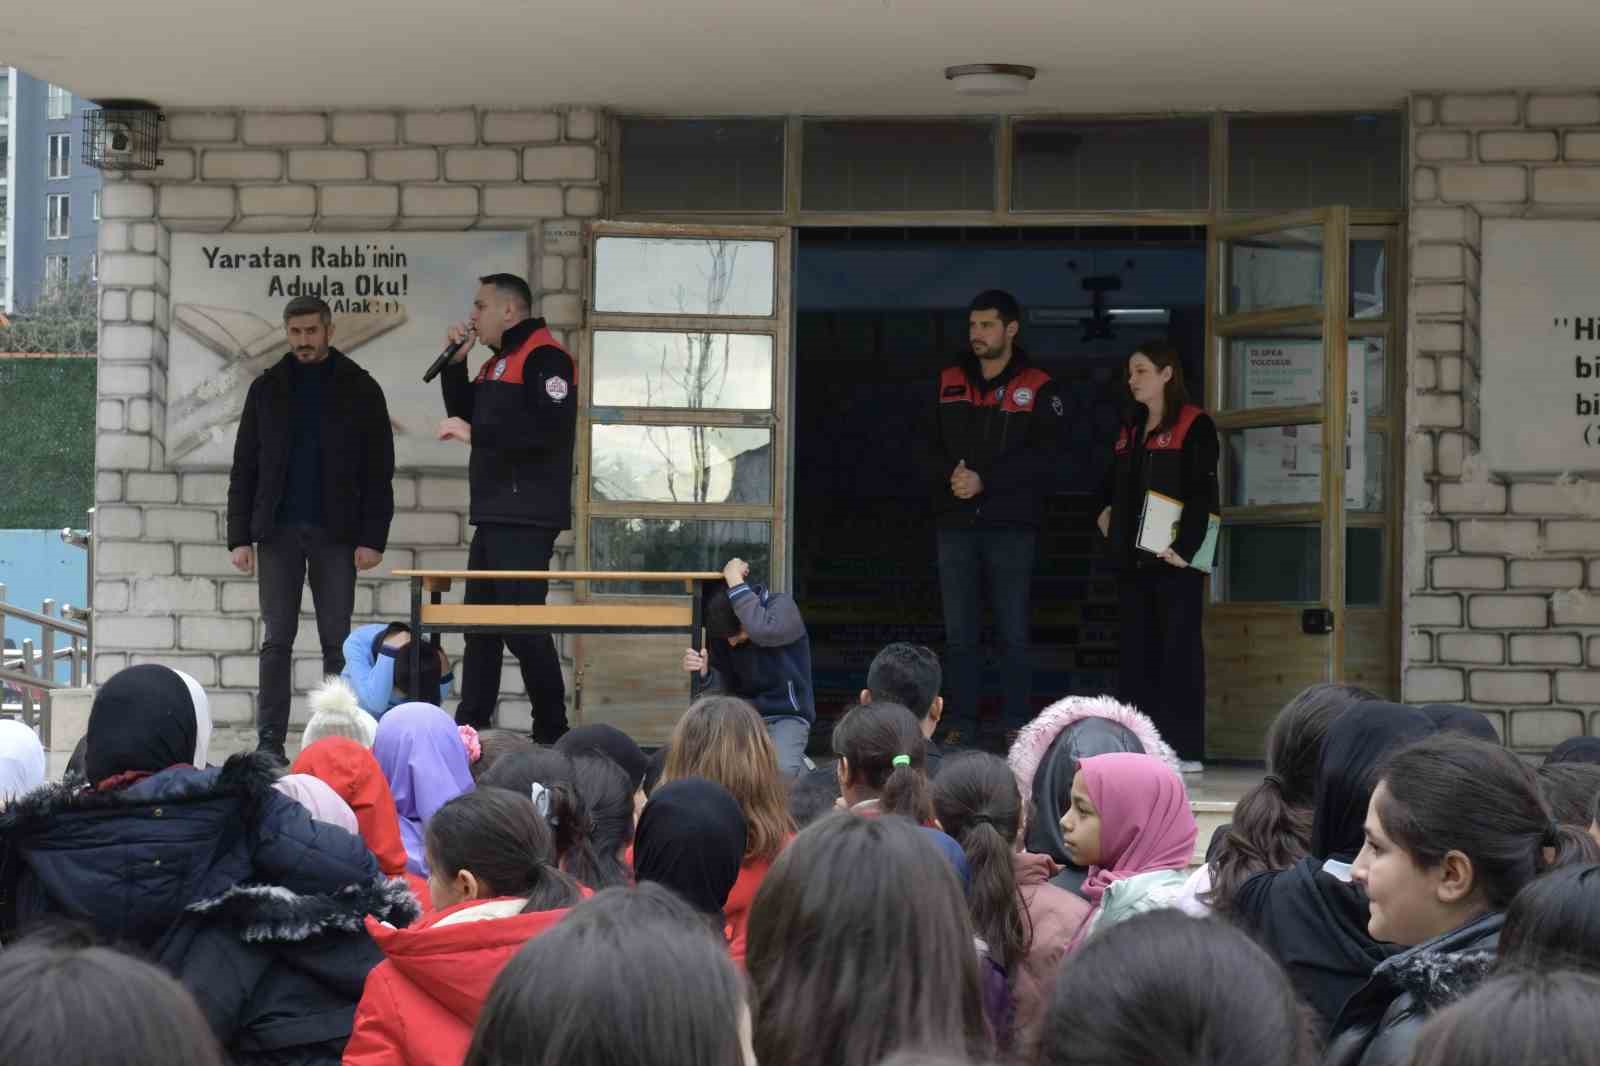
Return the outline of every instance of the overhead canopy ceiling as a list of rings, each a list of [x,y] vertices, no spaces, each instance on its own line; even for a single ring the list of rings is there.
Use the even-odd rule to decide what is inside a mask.
[[[205,7],[185,0],[76,0],[70,3],[25,3],[0,37],[3,60],[91,99],[142,97],[168,108],[234,106],[281,108],[596,105],[629,112],[675,114],[913,114],[1009,111],[1110,112],[1230,109],[1273,110],[1393,107],[1411,90],[1593,85],[1600,23],[1593,0],[1522,0],[1514,5],[1458,0],[800,0],[556,0],[538,5],[481,0],[426,4],[373,0],[223,0]],[[1038,66],[1039,75],[1027,97],[1001,100],[959,97],[942,78],[946,65],[1007,61]]]

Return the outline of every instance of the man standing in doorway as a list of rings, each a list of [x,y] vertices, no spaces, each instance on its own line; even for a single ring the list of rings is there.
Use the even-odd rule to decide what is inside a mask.
[[[469,554],[470,570],[548,570],[557,536],[571,525],[571,492],[577,404],[575,363],[539,317],[531,316],[532,295],[525,280],[509,273],[481,277],[470,318],[450,328],[447,341],[458,349],[440,378],[448,417],[440,424],[439,437],[469,444],[470,518],[475,527]],[[564,680],[551,635],[474,633],[466,636],[458,721],[482,729],[490,725],[499,695],[503,650],[507,645],[519,661],[533,711],[533,740],[550,745],[567,731]],[[471,604],[544,604],[548,592],[545,581],[468,581],[463,602]],[[476,341],[494,353],[470,382],[464,360]]]
[[[298,629],[302,588],[309,576],[325,675],[339,675],[344,665],[342,646],[350,627],[357,570],[370,570],[381,563],[393,514],[394,437],[381,387],[365,370],[330,345],[334,335],[331,310],[321,298],[306,296],[293,299],[283,311],[290,352],[249,386],[237,434],[228,495],[227,536],[234,567],[245,573],[256,572],[264,630],[259,655],[258,748],[284,758],[290,710],[291,650]]]
[[[947,743],[1003,747],[1006,733],[1019,729],[1031,717],[1030,589],[1042,500],[1054,481],[1065,410],[1057,387],[1048,374],[1032,365],[1018,341],[1020,308],[1008,292],[989,289],[969,304],[969,353],[941,373],[927,471],[935,503],[939,571],[946,632],[945,661],[949,696],[944,715]],[[1002,695],[1002,722],[995,734],[979,738],[977,708],[981,667],[980,640],[983,616],[982,583],[993,612]]]

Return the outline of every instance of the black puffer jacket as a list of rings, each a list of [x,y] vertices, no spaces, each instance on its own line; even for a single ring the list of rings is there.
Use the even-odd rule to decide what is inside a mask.
[[[419,912],[404,883],[385,880],[361,839],[310,817],[304,808],[274,790],[271,763],[255,755],[240,755],[218,770],[174,767],[118,791],[98,792],[63,785],[37,791],[0,812],[0,940],[10,942],[45,920],[64,918],[86,923],[109,942],[146,954],[182,980],[199,1002],[234,1062],[335,1063],[341,1056],[367,974],[383,957],[363,929],[366,914],[406,926]]]
[[[1328,1066],[1401,1066],[1410,1061],[1415,1040],[1429,1016],[1466,996],[1486,978],[1494,963],[1504,914],[1491,912],[1453,931],[1416,946],[1380,964],[1366,985],[1348,1001],[1335,1027],[1326,1060]]]

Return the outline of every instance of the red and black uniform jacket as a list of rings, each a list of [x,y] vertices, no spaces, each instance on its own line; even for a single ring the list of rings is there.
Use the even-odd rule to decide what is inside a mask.
[[[1108,548],[1113,562],[1122,568],[1159,562],[1158,557],[1135,547],[1146,494],[1152,490],[1184,504],[1177,536],[1172,545],[1173,552],[1189,562],[1205,541],[1210,515],[1219,512],[1218,480],[1219,442],[1214,422],[1202,408],[1188,404],[1180,410],[1174,425],[1146,434],[1144,408],[1140,405],[1137,418],[1121,427],[1110,467],[1101,488],[1100,505],[1112,507]]]
[[[532,525],[564,530],[571,525],[571,488],[576,427],[577,371],[572,358],[550,332],[542,318],[528,318],[505,332],[501,347],[469,383],[464,361],[448,363],[441,377],[446,411],[471,423],[472,439],[469,473],[471,499],[470,521],[475,524]]]
[[[1005,371],[985,382],[976,357],[969,354],[943,371],[939,379],[935,421],[925,469],[937,523],[942,528],[1039,525],[1042,498],[1054,489],[1060,461],[1065,409],[1056,383],[1017,347]],[[983,491],[971,499],[959,499],[950,492],[949,478],[959,461],[982,478]]]

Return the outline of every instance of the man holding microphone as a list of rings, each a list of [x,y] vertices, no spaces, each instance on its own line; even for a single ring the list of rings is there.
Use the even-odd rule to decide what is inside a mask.
[[[467,562],[471,570],[548,570],[557,536],[571,525],[571,485],[576,424],[576,367],[541,318],[531,315],[532,294],[525,280],[510,273],[481,277],[470,318],[449,328],[448,343],[456,349],[440,378],[448,417],[439,426],[438,437],[469,445],[470,520],[475,527]],[[473,634],[466,637],[458,721],[481,729],[489,726],[498,700],[503,649],[507,645],[519,661],[533,711],[533,740],[549,745],[567,731],[564,683],[552,635],[544,634]],[[546,582],[468,580],[463,601],[470,604],[544,604],[548,592]],[[465,358],[477,342],[493,352],[470,381]]]

